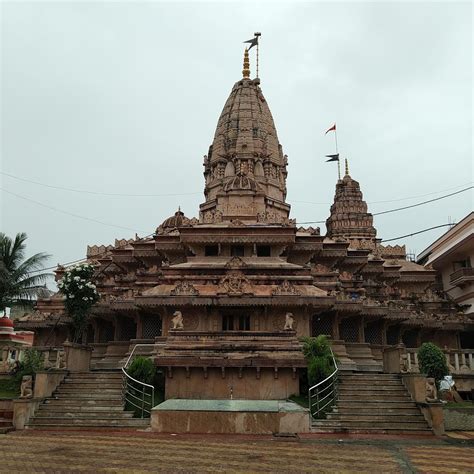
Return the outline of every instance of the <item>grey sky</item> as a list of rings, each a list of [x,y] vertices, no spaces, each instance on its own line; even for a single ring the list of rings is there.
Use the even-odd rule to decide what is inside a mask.
[[[234,82],[241,78],[243,42],[261,30],[261,85],[272,112],[284,151],[289,157],[288,200],[292,205],[292,216],[300,222],[327,219],[337,176],[335,163],[325,163],[323,155],[334,152],[333,136],[323,134],[336,121],[340,153],[350,159],[351,175],[359,181],[372,213],[432,198],[472,183],[472,6],[469,2],[261,3],[62,2],[2,2],[2,14],[2,125],[1,171],[51,185],[111,193],[198,193],[171,197],[106,197],[55,190],[1,176],[1,188],[55,208],[149,234],[180,205],[188,217],[196,216],[203,197],[202,156],[207,153],[222,108]],[[135,232],[106,226],[58,213],[1,191],[0,196],[0,230],[10,235],[26,230],[30,253],[44,251],[53,255],[51,265],[83,257],[87,244],[109,244],[117,237],[131,237]],[[473,194],[468,192],[426,206],[374,218],[379,237],[390,238],[464,217],[473,207]],[[399,241],[417,253],[443,233],[443,229]],[[394,202],[374,203],[436,192],[440,194]]]

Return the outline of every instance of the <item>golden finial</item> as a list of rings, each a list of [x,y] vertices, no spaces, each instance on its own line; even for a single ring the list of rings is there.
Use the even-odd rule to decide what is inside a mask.
[[[243,70],[242,73],[243,74],[243,78],[249,78],[250,76],[250,70],[249,55],[248,50],[246,47],[244,54]]]
[[[349,175],[349,170],[348,161],[349,160],[345,159],[345,175],[349,176],[347,175]]]

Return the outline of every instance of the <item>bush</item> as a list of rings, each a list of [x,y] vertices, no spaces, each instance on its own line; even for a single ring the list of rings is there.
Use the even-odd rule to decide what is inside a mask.
[[[43,354],[35,349],[27,349],[24,353],[24,358],[19,364],[18,369],[14,375],[14,379],[16,384],[20,385],[23,377],[28,375],[35,376],[37,371],[44,369]]]
[[[156,367],[152,360],[146,357],[138,356],[133,361],[129,368],[127,369],[127,373],[133,378],[139,381],[144,383],[153,385],[156,373]]]
[[[334,368],[333,357],[327,336],[323,335],[320,335],[316,337],[306,337],[302,339],[303,343],[303,353],[308,362],[308,381],[310,386],[312,386],[328,377],[333,372]]]
[[[418,360],[420,373],[425,374],[429,377],[434,378],[438,384],[440,380],[442,380],[444,376],[449,374],[449,370],[447,364],[445,356],[441,349],[433,343],[423,343],[418,351]]]

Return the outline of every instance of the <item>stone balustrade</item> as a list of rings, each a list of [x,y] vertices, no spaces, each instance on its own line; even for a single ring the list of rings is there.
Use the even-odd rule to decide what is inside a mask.
[[[450,373],[455,374],[474,374],[474,349],[450,349],[442,351],[444,352]],[[417,356],[418,349],[406,349],[406,359],[404,358],[404,354],[401,354],[401,366],[406,372],[413,373],[419,373],[418,354]]]

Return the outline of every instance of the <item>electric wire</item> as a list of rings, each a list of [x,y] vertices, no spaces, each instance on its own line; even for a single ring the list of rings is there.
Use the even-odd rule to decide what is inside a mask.
[[[393,238],[388,239],[384,239],[380,242],[388,242],[401,239],[406,237],[410,237],[419,234],[435,229],[436,229],[449,226],[452,227],[457,224],[453,223],[447,223],[449,224],[444,224],[431,227],[415,232],[401,236]]]
[[[37,181],[16,176],[6,172],[0,171],[0,174],[21,181],[45,187],[53,189],[78,193],[105,196],[112,196],[119,197],[117,196],[130,197],[171,197],[176,196],[195,195],[202,194],[198,192],[188,193],[176,193],[154,194],[145,194],[123,193],[111,193],[77,189],[59,186],[51,185]]]
[[[77,218],[96,223],[106,226],[116,228],[127,230],[135,232],[143,232],[143,231],[128,227],[107,223],[96,219],[62,210],[48,205],[27,197],[12,192],[0,187],[0,190],[6,193],[14,196],[20,199],[34,203],[42,207],[67,215]]]
[[[432,199],[418,203],[407,206],[387,210],[371,214],[374,216],[386,214],[400,211],[416,207],[443,199],[462,193],[474,188],[474,186],[471,186],[455,192]],[[324,220],[320,221],[308,221],[296,223],[300,225],[305,224],[309,224],[324,223],[327,221]]]

